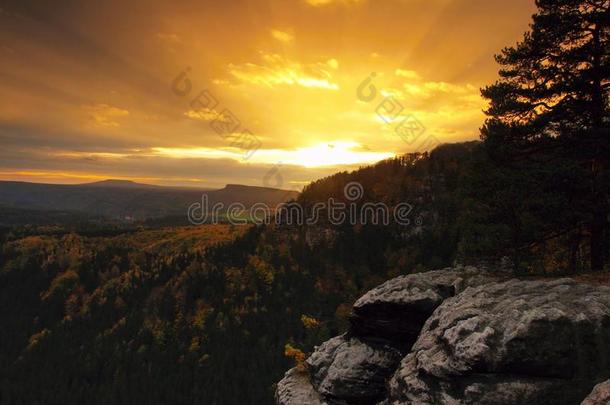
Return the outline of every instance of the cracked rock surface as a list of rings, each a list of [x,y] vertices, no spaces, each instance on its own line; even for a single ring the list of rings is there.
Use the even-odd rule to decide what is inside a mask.
[[[386,339],[407,350],[415,342],[425,322],[439,305],[446,299],[461,291],[468,286],[484,284],[495,280],[498,278],[471,266],[462,268],[451,268],[421,273],[410,274],[392,279],[373,289],[357,300],[353,307],[353,314],[350,320],[351,330],[355,335],[376,338]]]
[[[415,403],[419,404],[578,404],[591,390],[593,381],[598,381],[610,372],[610,288],[578,284],[568,278],[551,281],[522,281],[514,280],[471,288],[444,302],[427,321],[409,355],[405,357],[391,381],[387,404]]]
[[[323,344],[307,359],[306,363],[310,373],[312,383],[319,393],[327,398],[352,403],[374,403],[384,398],[386,390],[386,381],[393,373],[403,356],[401,352],[389,345],[377,342],[373,343],[367,343],[357,338],[346,335],[342,335],[329,340]]]
[[[301,405],[305,404],[310,405],[328,405],[315,390],[309,380],[307,373],[296,368],[292,368],[286,373],[284,377],[277,385],[275,397],[277,405]]]
[[[322,343],[306,361],[307,372],[289,371],[279,384],[276,393],[276,403],[284,405],[301,404],[394,405],[403,404],[426,405],[515,405],[520,404],[587,405],[608,404],[610,381],[594,386],[610,376],[610,287],[581,284],[569,279],[558,279],[550,281],[516,280],[472,268],[461,267],[409,275],[393,279],[368,292],[355,303],[349,332]]]

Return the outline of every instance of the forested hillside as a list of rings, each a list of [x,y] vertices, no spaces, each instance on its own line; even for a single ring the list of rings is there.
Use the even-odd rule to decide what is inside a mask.
[[[470,263],[510,256],[521,274],[560,274],[583,270],[570,259],[570,245],[561,237],[522,229],[517,238],[512,218],[501,211],[514,202],[524,207],[535,202],[534,196],[503,202],[502,189],[487,181],[497,173],[487,169],[491,164],[483,143],[474,142],[441,146],[429,154],[410,154],[349,173],[340,173],[307,186],[297,201],[305,207],[332,197],[345,200],[344,186],[355,181],[362,184],[364,194],[358,202],[379,201],[391,206],[404,201],[412,205],[409,224],[372,225],[368,223],[332,225],[323,220],[311,225],[209,225],[181,228],[116,230],[106,235],[98,231],[61,233],[61,228],[15,228],[5,232],[0,265],[0,295],[3,326],[0,345],[3,402],[12,404],[55,403],[130,403],[146,401],[180,403],[271,403],[273,384],[293,361],[283,355],[296,356],[345,328],[351,303],[363,292],[393,276],[448,266],[455,262]],[[535,215],[523,209],[519,215],[531,218],[531,228],[536,228]],[[552,261],[543,246],[550,246]]]
[[[384,280],[388,275],[449,263],[453,258],[451,237],[426,232],[412,245],[405,244],[403,232],[372,226],[338,227],[325,234],[319,225],[298,228],[211,226],[135,231],[102,236],[85,232],[63,234],[56,229],[12,230],[4,234],[0,278],[1,315],[6,325],[1,332],[2,401],[10,403],[129,403],[173,398],[171,403],[270,403],[273,383],[292,361],[284,356],[286,343],[305,351],[345,326],[350,302],[362,291]],[[408,167],[411,163],[392,161],[351,174],[364,179],[391,169],[403,173],[406,190],[417,183],[417,177],[437,168]],[[315,194],[330,195],[327,185],[337,181],[334,177],[308,188],[303,201]],[[448,247],[429,256],[435,245]],[[327,235],[325,240],[312,240],[312,235]]]
[[[430,154],[407,155],[350,173],[340,173],[307,186],[298,201],[305,206],[333,196],[342,199],[345,184],[355,180],[363,185],[364,195],[361,201],[408,202],[413,206],[410,225],[333,225],[323,222],[301,226],[267,225],[238,227],[225,225],[116,232],[108,234],[77,232],[68,233],[13,229],[4,234],[0,276],[1,317],[4,321],[0,344],[2,382],[1,401],[12,404],[55,403],[130,403],[146,401],[180,403],[271,403],[273,384],[293,361],[283,354],[298,355],[345,328],[352,301],[362,293],[390,277],[487,257],[491,260],[518,250],[504,234],[510,234],[510,224],[473,222],[484,206],[477,194],[487,192],[484,183],[478,189],[479,166],[487,163],[480,142],[441,146]],[[520,271],[542,273],[541,261],[528,261]]]

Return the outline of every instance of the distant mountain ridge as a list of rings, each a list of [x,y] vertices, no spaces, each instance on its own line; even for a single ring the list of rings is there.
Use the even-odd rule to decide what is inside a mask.
[[[79,184],[80,186],[97,187],[123,188],[158,188],[163,186],[154,185],[139,183],[129,180],[108,179],[104,180],[95,182]]]
[[[226,206],[233,203],[240,203],[247,207],[257,203],[263,203],[272,208],[283,202],[297,198],[298,192],[271,188],[231,184],[218,190],[163,186],[144,184],[126,180],[115,180],[111,179],[98,182],[73,185],[35,183],[11,181],[0,181],[0,206],[23,210],[62,211],[71,211],[97,217],[124,220],[144,220],[174,216],[186,216],[187,209],[191,204],[201,201],[203,194],[207,195],[210,206],[217,203],[222,203]]]
[[[141,189],[156,189],[179,190],[189,190],[210,191],[218,189],[207,187],[175,186],[169,186],[141,183],[130,180],[114,179],[108,179],[106,180],[98,181],[94,182],[77,184],[79,186],[107,188]],[[260,188],[255,186],[241,186],[247,188]],[[229,184],[224,187],[230,186]]]

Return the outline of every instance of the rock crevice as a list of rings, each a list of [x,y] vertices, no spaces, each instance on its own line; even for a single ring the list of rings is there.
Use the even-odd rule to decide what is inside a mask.
[[[390,280],[362,296],[354,305],[350,330],[345,334],[332,339],[319,346],[306,361],[307,371],[297,382],[294,370],[289,371],[279,384],[276,394],[278,404],[430,404],[580,404],[597,383],[610,378],[610,287],[580,284],[570,279],[547,281],[507,280],[492,273],[471,268],[452,268],[404,276]],[[314,391],[311,402],[294,402],[295,392],[306,392],[299,384]]]

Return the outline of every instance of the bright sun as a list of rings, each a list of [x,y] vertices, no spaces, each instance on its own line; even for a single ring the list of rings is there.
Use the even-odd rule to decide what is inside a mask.
[[[290,150],[270,149],[262,149],[250,152],[248,159],[243,159],[243,151],[232,148],[221,149],[205,148],[153,148],[153,154],[174,158],[229,158],[236,159],[251,163],[268,163],[272,162],[295,165],[310,168],[328,166],[365,164],[372,163],[394,156],[392,152],[374,152],[365,150],[360,144],[352,141],[339,141],[327,143],[320,143],[310,146]]]

